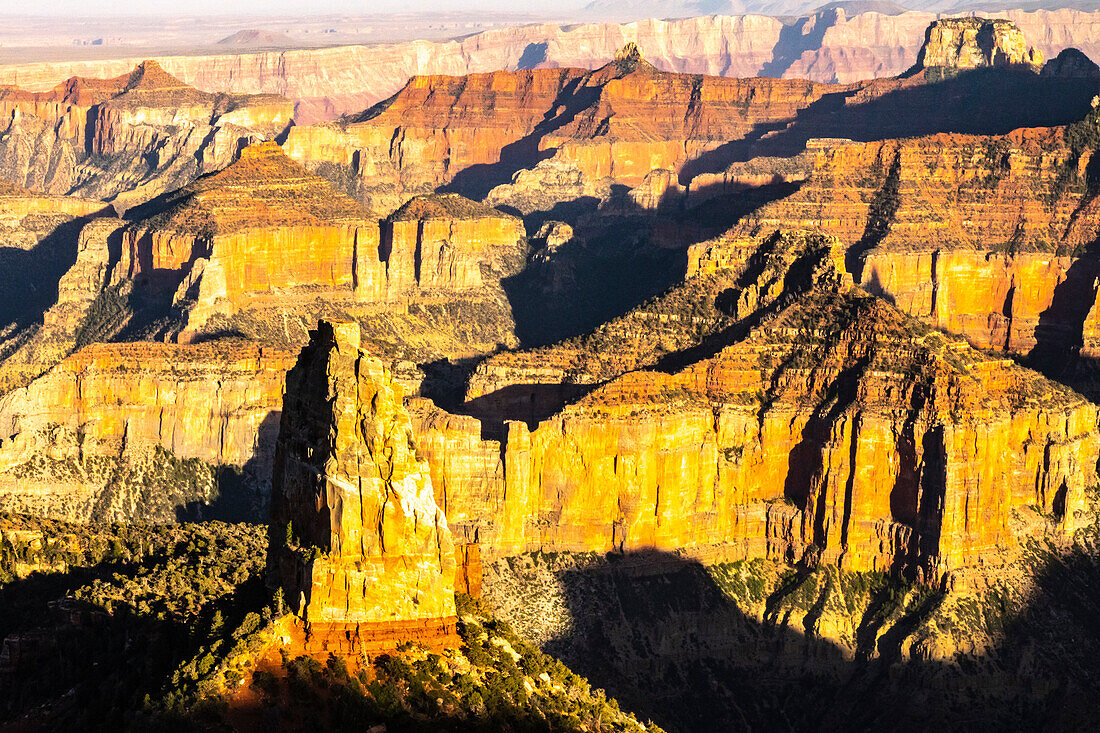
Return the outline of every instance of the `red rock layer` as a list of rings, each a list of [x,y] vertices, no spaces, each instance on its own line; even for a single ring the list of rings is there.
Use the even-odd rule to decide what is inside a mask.
[[[761,234],[790,226],[837,236],[849,249],[848,266],[868,290],[888,297],[902,309],[937,326],[966,336],[973,345],[1027,355],[1044,336],[1041,328],[1074,330],[1087,344],[1096,341],[1095,288],[1091,286],[1094,255],[1079,257],[1100,235],[1100,209],[1088,191],[1088,170],[1093,152],[1071,150],[1064,128],[1033,128],[998,136],[940,135],[875,143],[841,145],[819,153],[812,174],[797,192],[754,213],[739,226],[739,232]],[[721,258],[722,243],[699,245],[690,257],[689,273],[703,268],[700,258]]]
[[[403,195],[433,190],[462,176],[462,184],[485,189],[508,180],[513,171],[529,167],[558,149],[558,158],[579,168],[589,179],[611,178],[634,187],[653,169],[679,169],[685,162],[732,139],[741,138],[757,125],[787,120],[834,88],[809,82],[766,79],[736,80],[659,72],[633,52],[592,73],[577,68],[475,74],[465,77],[414,77],[402,91],[355,121],[293,128],[286,143],[287,154],[311,168],[335,165],[347,170],[369,202],[381,209],[393,209]]]

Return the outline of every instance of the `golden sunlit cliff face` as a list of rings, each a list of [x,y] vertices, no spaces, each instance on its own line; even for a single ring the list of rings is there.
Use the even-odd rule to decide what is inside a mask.
[[[134,296],[154,314],[136,312],[163,336],[187,341],[229,331],[283,343],[302,344],[307,325],[326,313],[370,320],[393,319],[389,326],[372,331],[401,345],[405,331],[420,330],[420,340],[443,339],[438,346],[451,354],[460,347],[456,329],[468,328],[476,335],[465,344],[470,350],[489,349],[506,340],[512,323],[498,279],[523,265],[526,255],[525,234],[520,220],[456,195],[435,195],[413,200],[384,222],[286,157],[278,145],[267,143],[246,148],[231,166],[132,212],[133,220],[121,233],[121,256],[111,282],[133,287]],[[408,311],[409,301],[466,303],[489,309],[484,319],[472,324],[428,324]]]
[[[35,380],[0,397],[0,502],[5,510],[80,521],[173,520],[206,514],[226,518],[248,516],[266,503],[270,469],[285,374],[295,354],[238,340],[197,346],[146,343],[92,345],[67,358]]]
[[[422,402],[414,409],[419,452],[428,459],[437,496],[459,541],[479,542],[486,557],[549,548],[573,551],[656,548],[689,552],[705,559],[800,558],[806,553],[851,569],[919,568],[935,577],[990,558],[1021,539],[1017,513],[1035,505],[1063,527],[1074,527],[1083,508],[1084,491],[1095,479],[1097,408],[1082,397],[1007,359],[992,358],[899,312],[884,301],[852,288],[843,272],[842,249],[790,235],[762,243],[727,274],[697,275],[676,292],[575,343],[494,358],[486,363],[468,408],[482,418],[449,415]],[[555,414],[533,421],[506,400],[493,402],[494,391],[559,399]],[[647,320],[666,323],[665,348],[692,331],[700,346],[668,351],[632,337],[648,331]],[[503,439],[486,439],[486,426],[503,420]],[[707,314],[716,289],[727,306]],[[543,392],[533,384],[542,375],[551,385]]]
[[[435,503],[428,467],[415,456],[410,419],[402,404],[403,392],[379,360],[361,351],[359,324],[323,321],[287,378],[287,396],[281,423],[274,470],[269,568],[305,622],[311,645],[338,651],[358,651],[377,643],[391,647],[405,638],[435,645],[457,645],[454,589],[455,569],[454,550],[446,519]]]
[[[830,233],[846,245],[848,270],[868,289],[935,326],[964,336],[976,347],[1036,357],[1035,365],[1046,370],[1048,357],[1063,361],[1076,342],[1083,356],[1092,355],[1097,332],[1094,243],[1100,235],[1100,214],[1092,188],[1093,148],[1081,145],[1082,130],[1096,124],[1090,119],[1070,127],[1023,129],[1001,136],[940,135],[875,143],[838,145],[818,155],[812,173],[797,192],[750,215],[737,228],[743,235],[793,227]],[[698,245],[689,257],[689,272],[702,271],[721,258],[722,243]]]

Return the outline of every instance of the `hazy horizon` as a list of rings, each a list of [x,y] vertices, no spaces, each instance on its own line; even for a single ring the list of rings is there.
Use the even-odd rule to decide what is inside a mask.
[[[548,2],[541,0],[525,3],[521,10],[513,0],[386,0],[366,2],[359,0],[313,0],[306,9],[300,0],[194,0],[182,3],[178,0],[116,0],[97,6],[88,4],[85,0],[41,0],[32,7],[8,1],[0,4],[0,15],[26,17],[63,16],[67,17],[158,16],[188,17],[193,16],[318,16],[344,14],[358,15],[420,13],[452,13],[509,12],[515,15],[538,14],[555,14],[580,9],[587,1]]]

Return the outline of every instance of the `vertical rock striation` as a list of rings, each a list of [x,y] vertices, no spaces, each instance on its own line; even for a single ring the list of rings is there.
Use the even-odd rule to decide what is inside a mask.
[[[368,649],[413,638],[436,646],[454,641],[455,606],[454,601],[455,553],[445,516],[436,504],[427,466],[416,457],[410,420],[402,404],[403,392],[380,362],[361,350],[358,323],[322,321],[295,368],[288,373],[286,395],[275,463],[271,527],[270,567],[274,578],[308,625],[311,643],[327,649]]]

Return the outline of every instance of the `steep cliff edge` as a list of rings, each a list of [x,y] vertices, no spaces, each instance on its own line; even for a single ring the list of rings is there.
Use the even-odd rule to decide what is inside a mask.
[[[403,392],[378,360],[361,351],[359,324],[321,322],[315,335],[287,377],[286,397],[275,459],[269,571],[306,623],[311,645],[346,653],[391,647],[409,638],[434,646],[457,644],[454,590],[455,563],[453,546],[444,513],[436,506],[427,466],[415,456],[410,418],[402,406]]]
[[[110,79],[72,78],[45,92],[31,92],[12,86],[0,87],[0,173],[5,179],[43,191],[115,201],[120,210],[186,184],[198,176],[227,166],[244,143],[273,138],[291,123],[292,107],[287,99],[273,95],[212,94],[192,88],[169,74],[155,61],[144,61],[129,73]]]
[[[681,355],[682,367],[629,372],[608,381],[534,427],[507,421],[504,440],[487,439],[477,419],[448,415],[425,405],[418,406],[418,448],[431,467],[438,500],[457,535],[481,544],[483,556],[506,555],[538,548],[583,551],[656,547],[709,559],[754,557],[799,558],[806,552],[852,569],[919,568],[935,576],[977,563],[1020,539],[1012,530],[1013,513],[1031,504],[1070,528],[1078,522],[1086,487],[1094,480],[1097,409],[1079,396],[1008,360],[990,359],[958,340],[932,331],[881,300],[845,288],[841,274],[827,275],[839,252],[811,277],[815,288],[790,302],[762,300],[761,318],[722,332],[725,341]],[[552,354],[532,358],[533,367],[553,366]]]
[[[484,353],[503,343],[515,343],[513,319],[500,281],[522,268],[526,260],[525,232],[520,220],[454,194],[416,198],[384,221],[286,157],[276,143],[265,143],[244,148],[237,163],[134,210],[121,236],[121,254],[111,280],[129,290],[133,312],[127,334],[190,341],[232,332],[265,341],[299,345],[309,338],[307,325],[324,316],[361,320],[385,353],[403,358],[417,353],[417,360]]]
[[[350,191],[382,210],[392,210],[405,197],[444,186],[478,199],[495,186],[509,182],[517,171],[530,167],[558,151],[556,158],[594,184],[604,178],[635,187],[654,169],[679,169],[685,162],[720,144],[746,136],[756,125],[789,119],[833,88],[807,82],[764,79],[737,80],[660,72],[639,56],[636,45],[626,55],[592,72],[579,69],[545,69],[451,77],[414,77],[396,96],[345,122],[292,128],[286,143],[287,154],[326,176],[346,183]]]
[[[941,135],[875,143],[839,145],[818,154],[812,173],[796,193],[759,209],[738,225],[738,232],[763,234],[792,226],[835,236],[845,245],[848,270],[870,291],[888,298],[898,307],[934,325],[965,336],[974,346],[1034,357],[1033,364],[1091,393],[1095,389],[1090,370],[1077,372],[1076,356],[1091,358],[1096,352],[1096,254],[1091,250],[1100,233],[1100,210],[1096,205],[1094,177],[1097,117],[1095,113],[1066,128],[1021,129],[1004,136]],[[722,242],[698,244],[689,260],[721,258]]]
[[[93,236],[90,232],[111,230],[117,226],[111,206],[83,199],[35,193],[10,184],[0,184],[0,394],[40,374],[73,349],[84,314],[100,291],[108,265],[106,237]]]
[[[994,58],[1015,58],[1020,30],[1007,21],[988,22],[989,28],[1004,29],[1002,45],[982,56],[985,40],[961,41],[950,59],[943,28],[927,43],[929,60],[954,66],[918,66],[904,78],[835,85],[780,79],[734,79],[658,71],[633,43],[621,48],[612,62],[592,72],[579,69],[539,69],[464,76],[415,76],[399,93],[361,114],[330,123],[292,128],[285,144],[289,155],[371,206],[389,212],[409,196],[443,188],[527,213],[551,210],[555,204],[592,198],[617,210],[675,208],[768,183],[799,180],[809,167],[804,152],[815,147],[815,139],[845,138],[869,141],[941,132],[1002,133],[1021,127],[1067,124],[1085,115],[1097,84],[1060,72],[1038,75],[1030,63],[994,63]],[[971,35],[982,35],[980,22]]]
[[[77,521],[173,521],[188,518],[250,518],[260,515],[267,503],[277,418],[281,408],[283,375],[293,362],[293,353],[240,341],[226,341],[194,347],[151,343],[91,345],[79,351],[27,385],[0,396],[0,504],[4,510]]]
[[[943,75],[974,68],[1028,66],[1037,70],[1042,67],[1043,57],[1041,53],[1029,47],[1020,28],[1009,20],[966,17],[936,20],[927,29],[925,42],[922,47],[913,70],[937,70]]]

